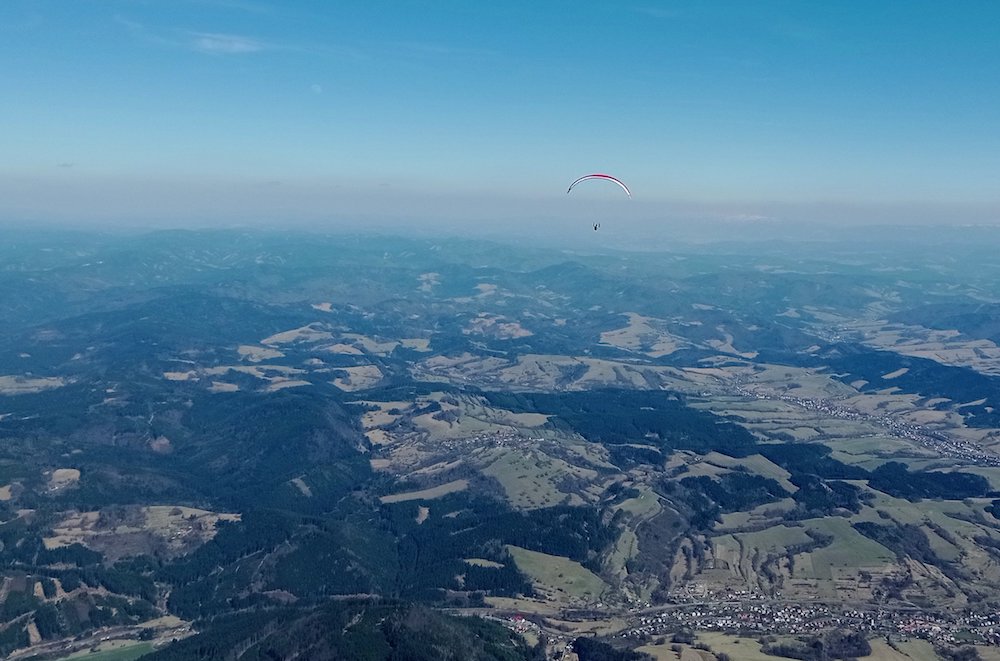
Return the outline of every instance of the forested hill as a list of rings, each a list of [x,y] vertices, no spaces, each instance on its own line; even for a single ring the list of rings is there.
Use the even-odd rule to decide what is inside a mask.
[[[203,623],[204,632],[142,658],[154,661],[218,660],[237,658],[253,661],[302,658],[313,661],[352,660],[388,661],[392,660],[433,661],[448,659],[475,661],[544,661],[544,647],[530,648],[522,638],[503,626],[474,617],[450,617],[424,607],[373,603],[332,602],[322,607],[309,609],[286,608],[221,617]]]

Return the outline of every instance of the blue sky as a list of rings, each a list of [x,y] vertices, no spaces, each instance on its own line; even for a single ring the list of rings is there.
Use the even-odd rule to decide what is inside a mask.
[[[1000,2],[847,1],[632,2],[343,0],[271,2],[267,0],[2,0],[0,21],[0,221],[78,220],[165,224],[429,218],[461,220],[569,218],[594,208],[617,214],[621,203],[613,186],[596,185],[567,200],[565,185],[585,172],[607,171],[628,181],[636,198],[624,212],[637,218],[972,223],[1000,220]]]

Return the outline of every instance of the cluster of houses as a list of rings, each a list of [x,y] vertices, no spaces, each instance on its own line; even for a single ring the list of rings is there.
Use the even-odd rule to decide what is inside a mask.
[[[754,635],[789,635],[816,634],[830,629],[839,628],[882,636],[922,638],[933,642],[957,645],[972,642],[990,645],[1000,645],[1000,613],[934,613],[876,608],[871,609],[843,608],[820,604],[810,605],[777,601],[741,600],[737,599],[710,603],[692,603],[663,608],[658,612],[639,615],[618,635],[624,638],[644,638],[668,635],[682,629],[697,631],[720,631]]]

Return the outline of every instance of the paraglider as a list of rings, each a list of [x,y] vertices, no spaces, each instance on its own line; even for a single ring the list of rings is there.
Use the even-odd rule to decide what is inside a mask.
[[[631,193],[627,186],[620,180],[610,175],[597,173],[582,176],[572,183],[567,190],[567,194],[571,192],[577,184],[587,180],[596,179],[604,179],[616,184],[623,189],[630,200],[632,198]],[[594,223],[593,226],[594,231],[597,231],[600,227],[600,223]]]
[[[605,174],[595,173],[582,176],[572,183],[567,190],[567,194],[572,191],[575,186],[584,181],[594,179],[602,179],[610,181],[618,185],[623,189],[630,199],[632,197],[629,189],[624,183],[615,177]]]

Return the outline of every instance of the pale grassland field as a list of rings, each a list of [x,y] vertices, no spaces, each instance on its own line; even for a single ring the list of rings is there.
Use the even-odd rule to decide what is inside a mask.
[[[851,567],[876,567],[895,561],[895,555],[883,546],[862,535],[853,528],[849,520],[841,517],[830,517],[821,519],[811,519],[801,522],[804,526],[833,536],[834,540],[830,545],[811,552],[814,568]],[[826,571],[815,569],[815,578],[830,578],[819,574]]]
[[[731,573],[740,575],[750,582],[755,582],[758,563],[762,561],[769,555],[782,555],[787,546],[809,543],[811,540],[802,529],[778,525],[756,532],[727,534],[711,538],[717,568],[721,568],[720,563],[725,563]]]
[[[697,632],[697,640],[706,644],[715,652],[726,653],[735,661],[774,661],[778,658],[761,652],[761,644],[752,638],[744,638],[720,632]]]
[[[425,500],[437,498],[447,494],[462,491],[468,488],[468,481],[463,479],[456,480],[434,487],[421,490],[383,496],[379,499],[384,503],[395,503],[416,500]]]
[[[976,646],[976,649],[979,654],[982,661],[1000,661],[1000,648],[996,647]]]
[[[132,661],[152,652],[154,648],[152,644],[147,642],[121,641],[106,641],[99,644],[97,653],[84,650],[73,654],[63,659],[85,659],[89,661]]]
[[[749,526],[759,525],[770,522],[774,522],[780,517],[782,512],[786,512],[795,508],[795,501],[791,498],[785,498],[776,502],[763,504],[749,511],[727,513],[722,515],[722,521],[714,527],[716,531],[724,531],[738,529]]]
[[[650,489],[646,487],[641,487],[639,496],[625,500],[618,504],[617,508],[627,512],[637,518],[646,518],[655,514],[660,511],[661,507],[658,496]]]
[[[602,579],[578,563],[563,557],[532,551],[508,544],[507,548],[513,557],[519,569],[528,575],[540,590],[548,594],[549,598],[558,601],[570,601],[597,602],[608,587]]]
[[[750,455],[745,457],[734,458],[716,452],[712,452],[705,455],[704,460],[709,463],[725,467],[732,470],[739,466],[747,468],[751,473],[776,480],[787,492],[793,493],[799,489],[789,481],[790,473],[759,454]]]
[[[492,453],[494,457],[482,470],[482,474],[495,478],[502,486],[509,502],[516,507],[531,509],[556,505],[568,498],[572,501],[579,500],[579,496],[562,492],[556,485],[557,481],[567,475],[578,475],[582,469],[573,466],[560,459],[550,457],[540,452],[530,451],[523,453],[519,451],[509,452],[497,451]],[[593,478],[595,474],[591,473],[583,477]]]

